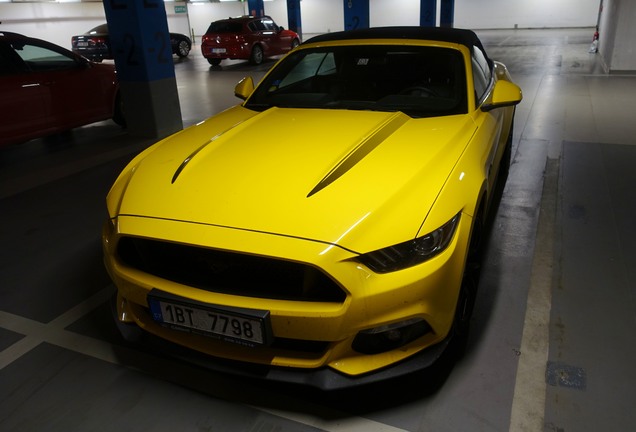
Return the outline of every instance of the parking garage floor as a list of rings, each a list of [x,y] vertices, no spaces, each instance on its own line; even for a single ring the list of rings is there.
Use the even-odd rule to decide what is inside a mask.
[[[512,166],[491,232],[483,267],[468,353],[460,361],[446,363],[416,376],[363,389],[326,393],[311,389],[251,381],[207,371],[156,352],[124,345],[115,331],[107,301],[114,291],[101,263],[100,228],[106,215],[104,197],[119,171],[137,153],[153,141],[131,137],[111,122],[96,123],[68,133],[0,149],[0,431],[242,431],[257,432],[310,431],[348,432],[401,431],[534,431],[560,432],[636,430],[636,228],[636,75],[604,75],[598,55],[588,53],[594,29],[478,31],[491,57],[506,63],[525,95],[517,109]],[[212,69],[194,46],[190,58],[174,61],[184,125],[189,126],[237,102],[232,88],[245,74],[259,79],[273,62],[254,67],[236,60]]]

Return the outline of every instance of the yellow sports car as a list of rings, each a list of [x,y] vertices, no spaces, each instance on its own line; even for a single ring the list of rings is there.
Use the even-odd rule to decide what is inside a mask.
[[[279,61],[255,88],[251,77],[240,81],[234,93],[245,102],[160,141],[138,155],[118,177],[107,197],[108,219],[103,228],[104,262],[118,290],[113,311],[124,338],[158,342],[172,353],[226,372],[331,389],[353,386],[399,376],[430,366],[451,343],[465,339],[475,293],[479,238],[498,178],[504,178],[510,162],[514,107],[523,97],[503,64],[490,60],[476,35],[470,30],[408,27],[387,27],[326,34],[308,40]]]

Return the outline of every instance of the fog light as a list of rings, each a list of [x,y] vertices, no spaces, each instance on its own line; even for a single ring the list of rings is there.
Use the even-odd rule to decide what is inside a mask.
[[[375,354],[392,350],[400,347],[430,332],[431,328],[427,322],[420,318],[413,318],[408,320],[393,324],[362,331],[357,334],[351,347],[356,351],[363,354]]]

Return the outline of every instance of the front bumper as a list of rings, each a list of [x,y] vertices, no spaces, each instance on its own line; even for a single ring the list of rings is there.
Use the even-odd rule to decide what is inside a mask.
[[[122,330],[138,327],[159,340],[163,350],[192,362],[218,370],[271,380],[304,384],[326,389],[333,389],[370,383],[407,374],[431,366],[448,346],[466,252],[470,219],[462,218],[454,239],[446,251],[428,262],[403,271],[380,275],[374,274],[353,261],[350,253],[334,248],[325,253],[324,245],[311,244],[299,246],[299,239],[277,238],[265,234],[231,233],[231,243],[249,244],[260,249],[246,252],[266,256],[278,256],[282,259],[310,262],[318,256],[325,258],[325,263],[315,263],[316,267],[329,268],[328,272],[349,294],[344,302],[310,302],[260,299],[203,291],[159,278],[129,267],[120,261],[116,252],[119,233],[115,234],[110,223],[105,224],[104,235],[105,266],[118,289],[116,320]],[[196,334],[180,332],[163,327],[152,320],[148,311],[147,296],[151,289],[158,289],[179,296],[210,304],[270,310],[274,336],[303,346],[283,347],[271,346],[251,348],[212,339]],[[430,332],[397,348],[372,354],[363,354],[352,349],[353,341],[360,332],[413,318],[424,319],[430,326]],[[147,219],[133,232],[156,239],[157,233],[179,233],[179,239],[187,239],[187,231],[175,229],[174,222],[153,221],[157,226],[146,232],[151,222]],[[207,235],[222,243],[227,236],[221,236],[219,227],[206,227]],[[306,344],[324,344],[314,350],[304,350]],[[117,224],[125,233],[128,221],[124,219]],[[279,253],[294,250],[294,256],[284,257]],[[187,227],[199,232],[200,228],[187,223]],[[220,249],[231,249],[230,245],[220,244]],[[250,236],[249,242],[238,236]]]
[[[452,333],[440,342],[411,356],[406,359],[374,372],[357,376],[351,376],[340,373],[328,367],[323,367],[315,369],[303,369],[271,366],[224,359],[211,356],[176,344],[148,333],[142,332],[137,325],[123,323],[117,319],[116,309],[113,305],[113,313],[118,329],[124,338],[151,352],[156,352],[161,355],[167,355],[182,361],[216,372],[250,379],[314,387],[324,391],[335,391],[373,384],[406,376],[429,368],[434,365],[447,350],[452,341]]]

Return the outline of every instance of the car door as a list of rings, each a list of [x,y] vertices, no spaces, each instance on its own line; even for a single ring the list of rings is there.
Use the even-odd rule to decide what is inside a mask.
[[[479,133],[481,136],[481,142],[485,143],[489,147],[486,149],[484,164],[484,170],[487,176],[488,186],[489,190],[493,189],[499,169],[500,162],[505,151],[506,137],[502,134],[504,122],[505,109],[496,109],[485,112],[478,108],[476,120],[479,126]],[[475,92],[475,99],[480,107],[492,91],[495,81],[493,69],[486,57],[479,47],[473,47],[472,63],[473,81]]]
[[[50,118],[50,91],[42,84],[40,76],[31,72],[21,58],[15,51],[11,43],[2,42],[0,46],[0,96],[0,112],[2,116],[0,120],[0,144],[6,144],[28,140],[34,136],[38,136],[40,131],[46,129]]]
[[[283,32],[280,31],[279,28],[272,19],[266,18],[260,19],[260,25],[263,29],[261,32],[261,37],[267,41],[267,55],[277,55],[285,53],[291,45],[291,40],[289,37],[285,37]]]
[[[101,78],[94,73],[93,66],[85,60],[74,55],[70,52],[54,45],[35,41],[26,44],[17,52],[28,67],[33,81],[38,83],[39,87],[44,89],[44,100],[48,126],[52,130],[64,130],[78,125],[85,124],[96,118],[103,118],[112,108],[104,101]]]

